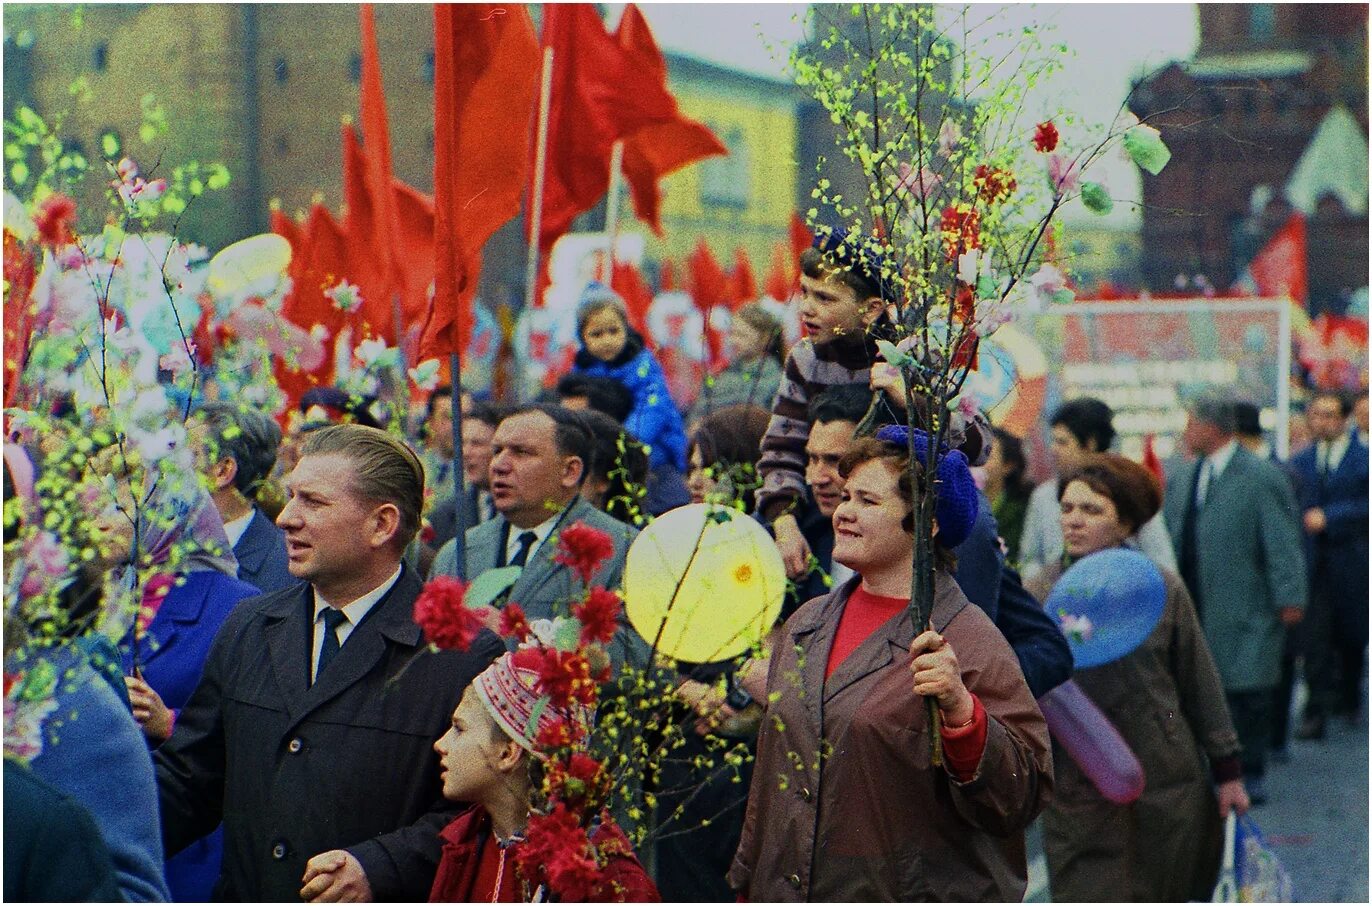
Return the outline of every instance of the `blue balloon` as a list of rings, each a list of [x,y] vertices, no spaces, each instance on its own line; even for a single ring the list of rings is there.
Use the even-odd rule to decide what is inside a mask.
[[[1141,645],[1160,621],[1165,606],[1166,588],[1161,573],[1148,557],[1138,551],[1116,548],[1088,555],[1069,568],[1054,586],[1045,603],[1046,611],[1057,620],[1069,643],[1077,669],[1097,667],[1128,655]]]

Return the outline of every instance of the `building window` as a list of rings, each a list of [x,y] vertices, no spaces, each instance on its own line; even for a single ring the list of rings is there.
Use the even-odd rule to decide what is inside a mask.
[[[289,67],[286,59],[282,57],[277,57],[273,64],[273,72],[275,80],[278,84],[285,84],[289,77]]]
[[[94,70],[98,72],[103,72],[107,69],[108,61],[108,42],[101,42],[94,47],[92,60]]]
[[[1276,29],[1276,4],[1251,4],[1249,8],[1249,36],[1251,40],[1258,42],[1269,42],[1275,37]]]
[[[362,71],[362,58],[360,53],[355,52],[350,56],[348,69],[350,80],[355,84],[360,83]]]
[[[703,205],[741,210],[748,208],[750,186],[749,155],[742,129],[736,126],[724,130],[712,127],[716,135],[720,135],[728,150],[727,156],[709,158],[701,163],[700,190]]]
[[[432,86],[435,79],[435,54],[433,50],[429,50],[425,55],[423,67],[423,76],[425,83]]]
[[[286,136],[282,135],[275,138],[274,145],[275,151],[278,157],[283,157],[289,154],[290,149],[288,140]]]

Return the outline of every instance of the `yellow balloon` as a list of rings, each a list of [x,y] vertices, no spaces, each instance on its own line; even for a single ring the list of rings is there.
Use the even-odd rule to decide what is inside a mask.
[[[673,510],[651,522],[637,537],[628,551],[623,577],[626,614],[633,628],[651,644],[658,639],[658,651],[676,660],[703,663],[729,659],[748,651],[771,629],[781,611],[786,585],[784,564],[772,538],[758,522],[735,510],[709,504],[695,504]]]
[[[210,260],[206,287],[215,296],[234,295],[247,288],[262,284],[273,284],[283,276],[291,261],[291,246],[285,238],[275,233],[266,233],[253,236],[225,247]]]

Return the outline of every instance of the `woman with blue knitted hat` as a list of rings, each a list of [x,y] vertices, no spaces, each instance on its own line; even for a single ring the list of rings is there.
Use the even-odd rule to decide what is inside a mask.
[[[983,611],[969,603],[951,576],[952,548],[967,536],[977,515],[978,499],[965,456],[957,450],[943,453],[936,474],[934,602],[928,626],[914,626],[909,605],[913,574],[915,482],[926,481],[927,439],[917,431],[914,445],[919,462],[911,464],[907,429],[895,425],[856,442],[839,466],[846,483],[835,518],[834,558],[857,573],[849,581],[800,608],[783,627],[769,667],[768,710],[759,741],[743,835],[728,881],[751,901],[1019,901],[1028,883],[1023,831],[1046,803],[1053,779],[1048,732],[1011,648]],[[943,764],[932,764],[928,696],[936,699],[942,718]]]

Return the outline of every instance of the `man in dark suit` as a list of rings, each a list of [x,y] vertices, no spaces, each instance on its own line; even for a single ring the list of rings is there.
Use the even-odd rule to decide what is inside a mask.
[[[1255,805],[1265,801],[1264,776],[1286,628],[1300,622],[1306,603],[1307,589],[1299,526],[1291,483],[1273,462],[1255,456],[1235,441],[1234,393],[1210,391],[1190,402],[1182,443],[1198,458],[1167,480],[1164,510],[1182,576],[1192,596],[1225,688],[1227,703],[1243,750],[1242,758],[1246,784]]]
[[[539,404],[515,409],[502,420],[493,437],[489,487],[498,516],[468,531],[466,538],[466,577],[473,579],[490,569],[516,565],[524,568],[504,599],[517,602],[532,621],[567,614],[569,604],[582,589],[569,568],[556,562],[556,532],[580,521],[609,534],[615,550],[591,581],[613,590],[620,587],[626,552],[637,531],[591,506],[579,494],[592,454],[592,437],[578,413],[558,406]],[[648,646],[621,617],[621,627],[608,652],[616,668],[625,663],[645,667]],[[451,541],[438,552],[431,575],[457,575],[456,548]]]
[[[462,466],[464,483],[460,491],[455,486],[452,473],[452,458],[450,452],[447,460],[431,459],[426,464],[426,476],[434,481],[435,500],[429,514],[429,520],[435,535],[430,543],[435,552],[455,536],[459,513],[467,530],[495,517],[496,513],[489,489],[489,469],[492,437],[501,419],[500,411],[490,403],[472,402],[462,411]],[[451,439],[446,449],[452,450]]]
[[[1303,721],[1295,736],[1301,739],[1323,739],[1327,715],[1332,711],[1354,720],[1359,712],[1363,651],[1368,641],[1369,483],[1368,449],[1351,436],[1347,426],[1352,403],[1337,392],[1320,392],[1307,404],[1307,419],[1315,442],[1293,458],[1292,465],[1302,477],[1301,509],[1308,564],[1311,600],[1302,634],[1306,681],[1310,692]]]
[[[238,563],[238,578],[267,594],[298,583],[288,570],[284,534],[254,503],[257,490],[273,469],[282,435],[276,422],[260,411],[224,402],[210,402],[199,407],[191,425],[191,435],[196,451],[197,466],[209,479],[212,499],[224,523],[225,530]]]
[[[310,432],[286,484],[291,497],[277,522],[285,530],[290,573],[304,582],[236,607],[215,639],[200,682],[167,741],[155,754],[165,850],[171,855],[224,821],[224,859],[215,899],[255,901],[425,900],[442,848],[438,834],[456,810],[442,798],[432,739],[443,731],[467,684],[503,650],[496,636],[483,634],[468,652],[430,652],[411,614],[422,584],[401,558],[419,526],[423,489],[422,467],[412,450],[382,430],[342,424]]]

